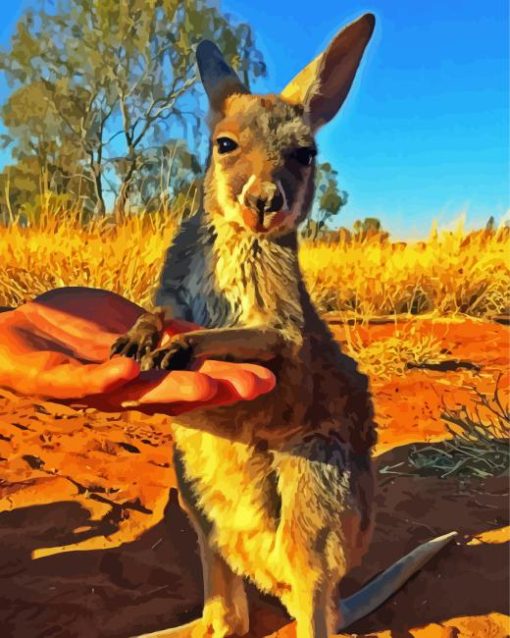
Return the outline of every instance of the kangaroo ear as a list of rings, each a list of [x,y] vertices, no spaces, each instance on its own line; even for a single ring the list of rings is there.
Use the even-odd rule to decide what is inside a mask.
[[[345,100],[352,84],[366,46],[374,30],[375,18],[374,14],[365,14],[339,32],[325,51],[316,58],[307,66],[286,86],[281,95],[287,101],[304,104],[308,111],[313,131],[332,119],[338,111]]]
[[[218,111],[222,108],[224,102],[227,97],[235,93],[249,93],[248,89],[245,87],[235,72],[225,61],[221,52],[213,42],[206,40],[199,42],[196,51],[196,57],[201,80],[208,96],[211,108]]]

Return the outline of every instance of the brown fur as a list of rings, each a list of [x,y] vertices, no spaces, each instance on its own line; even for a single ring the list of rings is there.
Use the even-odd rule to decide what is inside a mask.
[[[188,414],[176,420],[174,430],[179,459],[178,474],[183,492],[193,495],[186,508],[200,514],[199,534],[227,563],[233,572],[252,579],[261,589],[279,596],[291,614],[308,627],[314,615],[323,615],[332,630],[336,619],[332,588],[351,566],[358,562],[369,539],[372,483],[368,450],[376,439],[366,378],[357,371],[354,362],[341,352],[327,329],[317,315],[302,283],[297,259],[295,235],[283,245],[273,238],[257,237],[231,222],[213,219],[217,238],[209,244],[204,261],[211,269],[205,273],[190,263],[190,280],[203,273],[194,287],[188,288],[199,310],[191,317],[213,327],[273,328],[283,336],[283,345],[267,364],[279,379],[276,391],[251,403]],[[245,334],[238,349],[231,338],[229,352],[240,360],[261,360],[257,350],[268,351],[265,346],[254,345],[254,335]],[[197,353],[210,356],[221,355],[214,341],[208,346],[199,346],[200,335],[189,335]],[[207,316],[201,312],[198,290],[205,294]],[[310,629],[303,636],[320,636],[324,633]],[[210,203],[216,199],[213,188],[206,194]],[[237,621],[229,626],[233,632]]]
[[[216,80],[215,53],[208,44],[206,84],[213,109],[210,118],[212,148],[206,176],[203,210],[184,223],[168,253],[156,301],[165,317],[181,317],[201,324],[208,329],[175,338],[169,350],[146,354],[145,365],[172,367],[176,356],[228,357],[242,361],[264,361],[279,380],[274,391],[252,402],[192,412],[174,419],[175,463],[183,506],[188,512],[199,537],[204,569],[204,626],[217,638],[248,631],[247,605],[241,577],[249,578],[263,591],[278,595],[297,622],[297,638],[324,638],[338,623],[338,603],[332,595],[338,582],[362,557],[371,533],[373,480],[369,452],[376,438],[367,379],[357,370],[355,362],[343,353],[314,308],[302,280],[297,253],[297,226],[308,212],[313,196],[314,165],[302,166],[294,156],[295,149],[315,147],[312,114],[305,103],[295,104],[278,96],[247,95],[229,71],[222,96],[221,77]],[[275,188],[283,189],[287,209],[263,217],[247,203],[272,196]],[[126,353],[133,342],[147,344],[147,324],[158,332],[158,319],[145,316],[115,351]],[[228,154],[219,154],[214,142],[225,135],[239,145]]]

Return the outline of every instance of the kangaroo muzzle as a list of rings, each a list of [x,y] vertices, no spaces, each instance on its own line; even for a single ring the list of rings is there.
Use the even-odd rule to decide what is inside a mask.
[[[252,175],[245,185],[240,196],[239,200],[243,208],[243,218],[246,225],[253,230],[260,232],[266,232],[278,226],[283,221],[290,211],[287,210],[287,200],[284,190],[280,181],[262,181],[258,180]]]

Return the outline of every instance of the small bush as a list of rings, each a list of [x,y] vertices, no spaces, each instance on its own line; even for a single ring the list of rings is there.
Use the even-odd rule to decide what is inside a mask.
[[[471,411],[464,406],[457,410],[446,410],[441,416],[446,422],[451,438],[438,444],[423,446],[414,446],[411,450],[408,463],[419,474],[434,474],[444,478],[452,476],[487,478],[504,474],[510,468],[510,407],[503,405],[500,394],[498,381],[492,398],[477,391],[476,407]]]

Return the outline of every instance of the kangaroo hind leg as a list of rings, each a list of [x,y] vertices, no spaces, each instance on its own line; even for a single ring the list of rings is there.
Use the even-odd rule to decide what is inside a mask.
[[[212,549],[208,545],[201,547],[202,562],[204,574],[204,603],[203,620],[204,628],[215,638],[225,638],[229,636],[242,636],[249,632],[249,619],[247,599],[242,578],[232,572],[221,556]]]
[[[209,539],[210,529],[208,522],[196,504],[192,491],[184,476],[178,453],[174,456],[180,490],[179,499],[181,506],[187,514],[197,534],[202,564],[204,592],[204,606],[202,618],[202,624],[205,634],[214,638],[225,638],[229,636],[242,636],[249,632],[249,618],[248,603],[243,581],[241,577],[235,574],[215,548],[211,546]]]
[[[325,580],[312,583],[308,580],[307,576],[304,572],[298,582],[293,583],[290,600],[286,601],[286,605],[289,612],[296,620],[296,638],[327,638],[333,632],[338,620],[333,603],[334,586]]]

